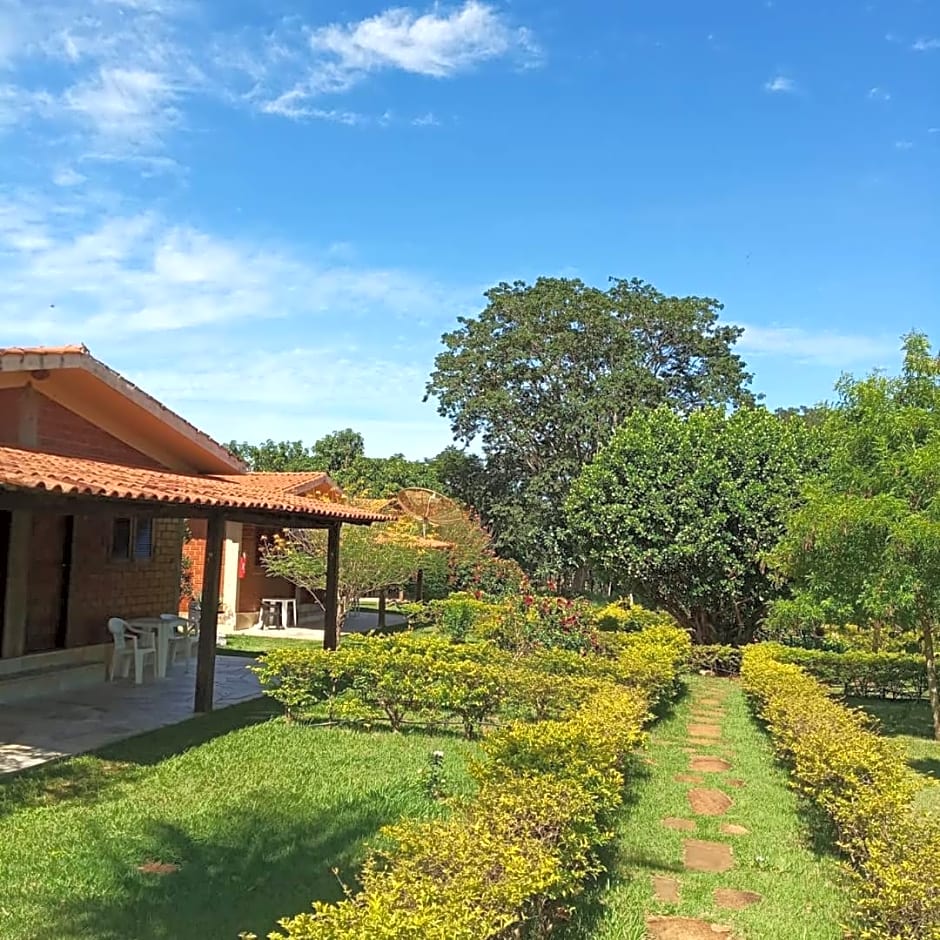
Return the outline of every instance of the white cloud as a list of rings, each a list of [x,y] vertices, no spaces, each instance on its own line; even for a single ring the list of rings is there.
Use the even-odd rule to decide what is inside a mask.
[[[266,40],[253,56],[240,49],[224,55],[224,63],[245,73],[254,83],[247,97],[269,113],[279,113],[289,117],[318,117],[309,103],[324,95],[345,92],[375,73],[392,70],[439,79],[453,77],[493,58],[511,58],[524,68],[539,63],[542,54],[530,30],[515,26],[496,7],[476,0],[467,0],[462,7],[446,10],[436,5],[423,14],[409,7],[397,7],[356,22],[311,28],[294,24]],[[302,69],[302,75],[284,85],[285,66]],[[301,48],[296,47],[298,36],[304,40]]]
[[[896,149],[904,151],[913,149],[914,145],[913,141],[907,140],[897,140],[894,145]]]
[[[857,364],[870,364],[896,355],[898,343],[895,336],[871,336],[828,330],[815,331],[792,327],[767,327],[742,324],[744,332],[737,346],[745,353],[791,359],[801,364],[825,365],[831,367],[846,367]]]
[[[876,86],[870,89],[868,93],[868,99],[885,102],[891,100],[891,93],[880,87]]]
[[[418,127],[425,127],[440,126],[441,122],[434,114],[433,112],[428,112],[412,119],[411,124]]]
[[[335,82],[342,88],[356,81],[368,72],[389,68],[440,78],[465,70],[482,61],[504,55],[516,48],[530,48],[531,39],[525,30],[513,29],[502,15],[491,6],[474,0],[468,0],[463,7],[448,14],[443,14],[437,9],[419,16],[410,8],[395,8],[356,23],[323,27],[312,32],[309,41],[313,50],[331,56],[324,76],[328,86]]]
[[[940,133],[940,127],[931,127],[927,130],[928,134],[935,134]]]
[[[0,322],[21,324],[18,329],[48,343],[51,332],[113,337],[172,330],[185,331],[212,324],[229,325],[260,319],[288,319],[295,315],[355,318],[368,315],[415,319],[454,307],[458,293],[410,271],[353,264],[329,253],[301,255],[280,246],[219,238],[185,224],[173,224],[151,211],[113,215],[73,191],[60,191],[56,201],[19,195],[0,202]],[[54,302],[56,312],[35,325],[29,319]]]
[[[61,187],[67,187],[76,186],[86,181],[86,177],[71,167],[66,166],[58,169],[54,172],[52,179],[54,184]]]
[[[918,39],[912,44],[912,49],[916,51],[930,51],[940,49],[940,38],[929,37],[931,38],[923,37]]]
[[[764,90],[771,93],[795,93],[797,90],[797,85],[793,79],[780,75],[778,75],[773,78],[764,84]]]
[[[92,124],[95,130],[104,137],[126,139],[138,144],[150,140],[178,119],[179,114],[173,104],[177,94],[164,75],[142,69],[102,68],[97,75],[67,90],[64,99],[67,108]]]

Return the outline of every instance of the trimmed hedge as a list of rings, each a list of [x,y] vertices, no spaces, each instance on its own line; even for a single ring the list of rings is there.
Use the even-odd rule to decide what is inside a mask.
[[[626,771],[633,751],[642,741],[651,706],[674,685],[688,654],[688,637],[677,629],[667,636],[660,630],[641,633],[616,658],[553,651],[511,662],[505,671],[543,677],[549,688],[571,682],[577,691],[553,706],[559,717],[540,721],[513,720],[487,735],[483,747],[485,759],[471,770],[481,786],[476,797],[455,802],[447,819],[424,822],[406,821],[383,831],[393,847],[368,859],[361,874],[362,890],[333,905],[316,901],[311,912],[282,920],[271,940],[472,940],[521,935],[546,936],[562,914],[566,902],[583,890],[587,878],[602,871],[597,849],[611,839],[610,819],[621,803]],[[436,644],[427,659],[468,663]],[[532,705],[532,695],[505,681],[506,694]],[[281,656],[280,666],[271,670],[282,684],[289,673]],[[333,686],[317,678],[313,685],[317,695]],[[411,666],[418,665],[422,654],[411,653]],[[644,663],[645,657],[658,661],[654,668]],[[464,651],[474,644],[452,644]],[[287,681],[292,690],[302,681]]]
[[[741,672],[744,686],[772,735],[777,752],[792,766],[793,777],[800,792],[827,815],[834,827],[839,846],[848,859],[853,874],[859,930],[856,936],[865,940],[940,940],[940,815],[915,815],[911,803],[919,784],[898,746],[875,733],[875,723],[860,711],[847,708],[830,698],[824,686],[798,665],[781,661],[781,648],[775,644],[761,644],[745,650]]]
[[[922,698],[927,690],[926,670],[923,657],[900,653],[832,652],[791,647],[778,644],[765,644],[773,650],[775,659],[801,666],[810,674],[825,684],[838,688],[847,696],[916,699]]]

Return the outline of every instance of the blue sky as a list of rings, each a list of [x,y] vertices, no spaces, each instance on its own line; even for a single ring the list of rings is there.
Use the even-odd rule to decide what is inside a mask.
[[[85,342],[97,355],[220,439],[306,439],[349,425],[364,432],[369,454],[433,455],[450,440],[447,426],[420,397],[443,331],[481,307],[481,292],[499,281],[568,274],[601,285],[610,275],[642,277],[668,293],[709,295],[724,301],[726,318],[746,328],[740,347],[770,405],[811,403],[826,396],[840,372],[897,367],[898,335],[914,326],[940,337],[940,5],[930,0],[858,2],[777,0],[463,3],[406,6],[277,0],[0,0],[0,344]]]

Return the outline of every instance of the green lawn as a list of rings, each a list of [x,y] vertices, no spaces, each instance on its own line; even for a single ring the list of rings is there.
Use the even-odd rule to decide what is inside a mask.
[[[230,708],[106,748],[101,752],[0,779],[0,936],[7,940],[130,940],[233,938],[244,929],[263,935],[283,916],[305,910],[313,899],[339,899],[342,882],[354,884],[366,843],[374,842],[378,828],[408,815],[425,816],[441,811],[423,792],[420,775],[432,750],[443,749],[448,777],[457,791],[471,786],[464,767],[475,747],[456,738],[287,725],[263,699]],[[149,875],[137,869],[147,862],[172,863],[179,870]]]
[[[322,649],[323,645],[322,640],[313,640],[299,639],[287,637],[247,635],[242,633],[231,633],[226,635],[226,645],[218,647],[218,653],[225,655],[256,654],[279,648],[301,648]]]
[[[926,701],[902,701],[871,699],[849,699],[848,704],[861,708],[879,720],[882,733],[897,740],[905,749],[910,767],[926,777],[924,788],[917,798],[917,806],[940,813],[940,742],[935,740],[929,705]]]
[[[686,795],[689,785],[674,781],[675,774],[689,772],[689,755],[682,750],[691,705],[688,696],[652,729],[649,757],[654,763],[639,766],[640,778],[631,790],[635,801],[620,815],[611,854],[612,872],[604,889],[587,898],[562,936],[566,940],[644,940],[646,913],[677,914],[734,926],[737,935],[752,940],[840,940],[848,906],[838,861],[819,835],[814,845],[810,824],[801,814],[784,770],[775,763],[767,738],[754,722],[737,687],[727,697],[723,732],[733,769],[724,774],[708,774],[706,785],[721,788],[724,779],[745,779],[744,788],[723,787],[735,802],[724,818],[697,817],[697,831],[692,837],[731,843],[735,858],[735,869],[722,874],[691,873],[681,869],[682,840],[690,835],[666,829],[660,821],[665,817],[691,818]],[[711,896],[717,886],[757,891],[764,900],[747,910],[736,912],[716,909]],[[654,874],[676,877],[680,881],[681,903],[676,907],[653,902],[651,879]],[[721,822],[737,823],[749,829],[749,835],[730,837],[719,833]],[[692,685],[699,690],[727,681],[695,678]],[[696,752],[708,754],[725,748],[699,747]]]

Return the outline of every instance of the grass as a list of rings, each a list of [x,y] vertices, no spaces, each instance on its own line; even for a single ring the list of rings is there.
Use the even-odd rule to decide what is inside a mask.
[[[724,774],[708,774],[706,786],[720,786],[728,777],[746,780],[744,788],[723,787],[735,802],[724,818],[691,817],[686,795],[689,785],[674,781],[675,774],[689,772],[689,755],[682,750],[692,699],[687,696],[653,728],[644,780],[637,782],[635,802],[621,814],[610,859],[611,871],[607,885],[584,902],[563,934],[564,940],[645,940],[645,914],[677,914],[730,925],[747,940],[841,940],[848,907],[840,866],[824,839],[802,815],[783,768],[776,765],[767,737],[755,724],[737,687],[727,696],[722,746],[697,748],[697,754],[729,752],[732,769]],[[690,837],[731,843],[735,859],[733,870],[719,874],[685,872],[681,866],[682,839]],[[715,908],[711,894],[717,886],[756,891],[764,897],[760,903],[739,913]],[[653,900],[652,875],[674,876],[680,881],[681,903],[677,906],[659,904]],[[660,821],[668,816],[697,819],[695,834],[667,830]],[[740,823],[750,834],[734,837],[719,834],[720,822]],[[728,686],[727,680],[692,679],[695,697],[718,684]]]
[[[226,635],[226,644],[217,648],[218,655],[227,655],[258,654],[274,649],[283,648],[301,648],[322,649],[323,645],[322,640],[309,640],[286,637],[249,635],[235,632]]]
[[[879,720],[882,734],[894,738],[904,749],[910,766],[926,778],[924,787],[917,796],[916,805],[922,809],[940,812],[940,743],[935,739],[929,703],[925,701],[903,701],[853,698],[847,700],[850,705],[861,708]]]
[[[367,844],[375,842],[378,828],[406,816],[428,816],[441,811],[423,792],[420,775],[434,749],[444,750],[446,775],[458,793],[471,787],[464,765],[474,746],[458,739],[417,734],[368,733],[287,723],[272,716],[272,705],[262,700],[236,706],[111,746],[99,752],[3,778],[0,786],[0,935],[7,940],[119,940],[185,940],[210,937],[234,937],[246,929],[264,936],[280,917],[306,910],[313,899],[336,900],[342,896],[342,882],[353,885]],[[164,874],[143,874],[137,867],[148,862],[168,863],[179,868]]]

